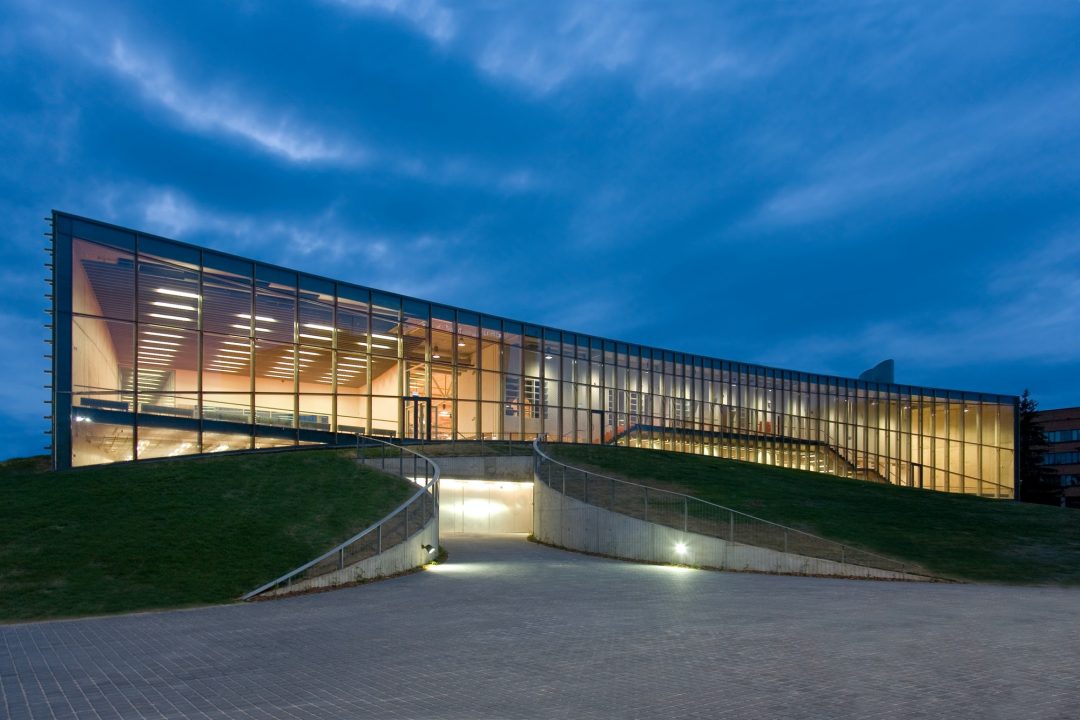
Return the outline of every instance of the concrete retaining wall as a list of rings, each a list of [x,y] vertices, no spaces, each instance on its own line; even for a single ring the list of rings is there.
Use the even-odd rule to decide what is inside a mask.
[[[533,478],[533,461],[531,456],[439,456],[431,459],[439,466],[442,478],[469,479],[505,480],[532,482]],[[396,474],[400,471],[402,475],[411,476],[413,465],[411,458],[405,458],[402,463],[396,457],[387,459],[371,458],[359,460],[362,464]],[[423,472],[423,464],[418,464],[418,471]]]
[[[787,553],[729,542],[718,538],[687,532],[622,515],[567,497],[537,479],[534,483],[533,509],[534,513],[533,534],[539,541],[560,547],[632,560],[731,570],[787,574],[871,578],[901,580],[926,580],[924,577]],[[681,542],[686,551],[680,554],[676,548]]]
[[[487,479],[533,481],[533,460],[531,456],[440,456],[433,459],[440,468],[442,477],[461,479]]]
[[[415,533],[405,541],[385,550],[379,554],[331,573],[293,583],[288,587],[283,587],[263,593],[262,597],[280,596],[315,589],[332,587],[369,579],[394,575],[420,567],[430,562],[435,557],[422,548],[423,544],[439,548],[439,521],[436,513],[420,531]]]

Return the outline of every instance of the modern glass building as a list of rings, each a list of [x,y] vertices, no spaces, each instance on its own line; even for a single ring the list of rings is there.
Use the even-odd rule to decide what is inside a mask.
[[[357,433],[423,440],[531,439],[658,448],[817,471],[906,486],[1000,498],[1014,497],[1016,397],[877,383],[723,360],[564,331],[439,304],[290,270],[54,211],[53,218],[53,459],[57,468],[230,450],[348,441]]]

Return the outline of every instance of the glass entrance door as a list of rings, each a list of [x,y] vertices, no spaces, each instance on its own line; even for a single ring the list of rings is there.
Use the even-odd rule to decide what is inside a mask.
[[[604,435],[605,429],[604,422],[605,412],[598,410],[593,410],[590,414],[590,444],[604,444]]]
[[[432,415],[430,398],[415,395],[403,397],[403,413],[405,429],[404,438],[409,439],[427,441],[431,439],[431,429]]]

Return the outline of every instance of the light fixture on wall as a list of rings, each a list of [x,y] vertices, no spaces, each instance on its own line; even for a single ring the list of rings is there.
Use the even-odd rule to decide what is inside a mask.
[[[436,553],[436,548],[429,544],[425,544],[420,547],[424,550],[430,555]]]
[[[675,544],[675,550],[677,554],[682,555],[686,555],[688,548],[687,543],[680,541]]]

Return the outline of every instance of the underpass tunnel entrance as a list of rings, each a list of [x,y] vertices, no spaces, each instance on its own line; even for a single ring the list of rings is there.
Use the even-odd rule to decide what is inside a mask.
[[[440,482],[440,506],[439,523],[440,535],[455,534],[484,534],[531,533],[533,524],[533,485],[532,481],[467,479],[443,477]]]

